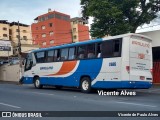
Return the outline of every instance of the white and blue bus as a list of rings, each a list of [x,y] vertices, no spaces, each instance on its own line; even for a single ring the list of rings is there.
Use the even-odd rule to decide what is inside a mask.
[[[152,52],[151,39],[147,37],[142,35],[129,33],[127,34],[109,37],[101,39],[90,40],[88,41],[69,44],[47,48],[44,48],[32,51],[27,56],[24,69],[24,73],[22,81],[23,84],[34,84],[35,88],[41,88],[44,86],[52,85],[58,88],[65,86],[72,87],[78,87],[84,92],[90,92],[92,88],[99,89],[127,89],[127,88],[131,89],[135,88],[136,89],[146,89],[152,87]]]

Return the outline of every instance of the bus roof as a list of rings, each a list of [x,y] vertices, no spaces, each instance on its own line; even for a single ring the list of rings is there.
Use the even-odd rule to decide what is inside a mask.
[[[127,33],[129,34],[124,34],[115,36],[111,36],[103,38],[96,39],[94,40],[90,40],[82,42],[78,42],[74,43],[61,45],[59,46],[55,46],[47,48],[42,48],[31,51],[33,52],[37,52],[50,50],[54,49],[58,49],[63,48],[70,47],[78,45],[85,45],[86,44],[100,42],[101,41],[114,39],[121,38],[129,36],[137,36],[145,38],[151,41],[152,39],[146,36],[139,34],[131,33]]]
[[[78,42],[69,44],[67,44],[56,46],[51,47],[47,48],[42,48],[35,50],[31,51],[33,52],[37,52],[44,51],[48,50],[57,49],[63,48],[70,47],[78,45],[84,45],[89,43],[93,43],[102,41],[101,37],[100,39],[90,40],[82,42]]]
[[[145,38],[151,41],[153,40],[147,36],[145,36],[141,34],[131,33],[126,33],[128,34],[123,34],[115,36],[109,36],[102,39],[105,40],[109,40],[119,38],[130,36],[137,36]]]

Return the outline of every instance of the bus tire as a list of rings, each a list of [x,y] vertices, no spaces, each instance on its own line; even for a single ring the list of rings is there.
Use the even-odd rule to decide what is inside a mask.
[[[83,77],[81,80],[80,87],[82,92],[85,93],[90,93],[91,91],[91,81],[89,77]]]
[[[39,78],[40,77],[36,77],[34,81],[34,84],[35,88],[40,89],[44,86],[42,85],[41,84]]]

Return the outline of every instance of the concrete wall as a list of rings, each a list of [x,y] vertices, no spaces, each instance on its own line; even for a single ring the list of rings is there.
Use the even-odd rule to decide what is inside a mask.
[[[152,31],[140,33],[139,34],[145,35],[151,38],[152,38],[153,42],[152,40],[152,47],[155,47],[160,46],[160,30],[155,30],[157,31]]]
[[[13,81],[18,82],[19,81],[20,71],[19,64],[13,65],[9,65],[8,64],[0,66],[0,80],[5,81]]]

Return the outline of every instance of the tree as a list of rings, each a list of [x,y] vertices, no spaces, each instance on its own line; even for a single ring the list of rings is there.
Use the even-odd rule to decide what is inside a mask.
[[[92,38],[93,37],[102,37],[106,35],[115,35],[122,34],[130,32],[135,33],[136,29],[140,26],[146,23],[150,23],[153,19],[157,17],[156,13],[159,11],[159,5],[158,1],[160,0],[81,0],[81,4],[83,17],[88,17],[90,16],[94,18],[93,20],[93,24],[91,26],[91,30],[90,30]]]

